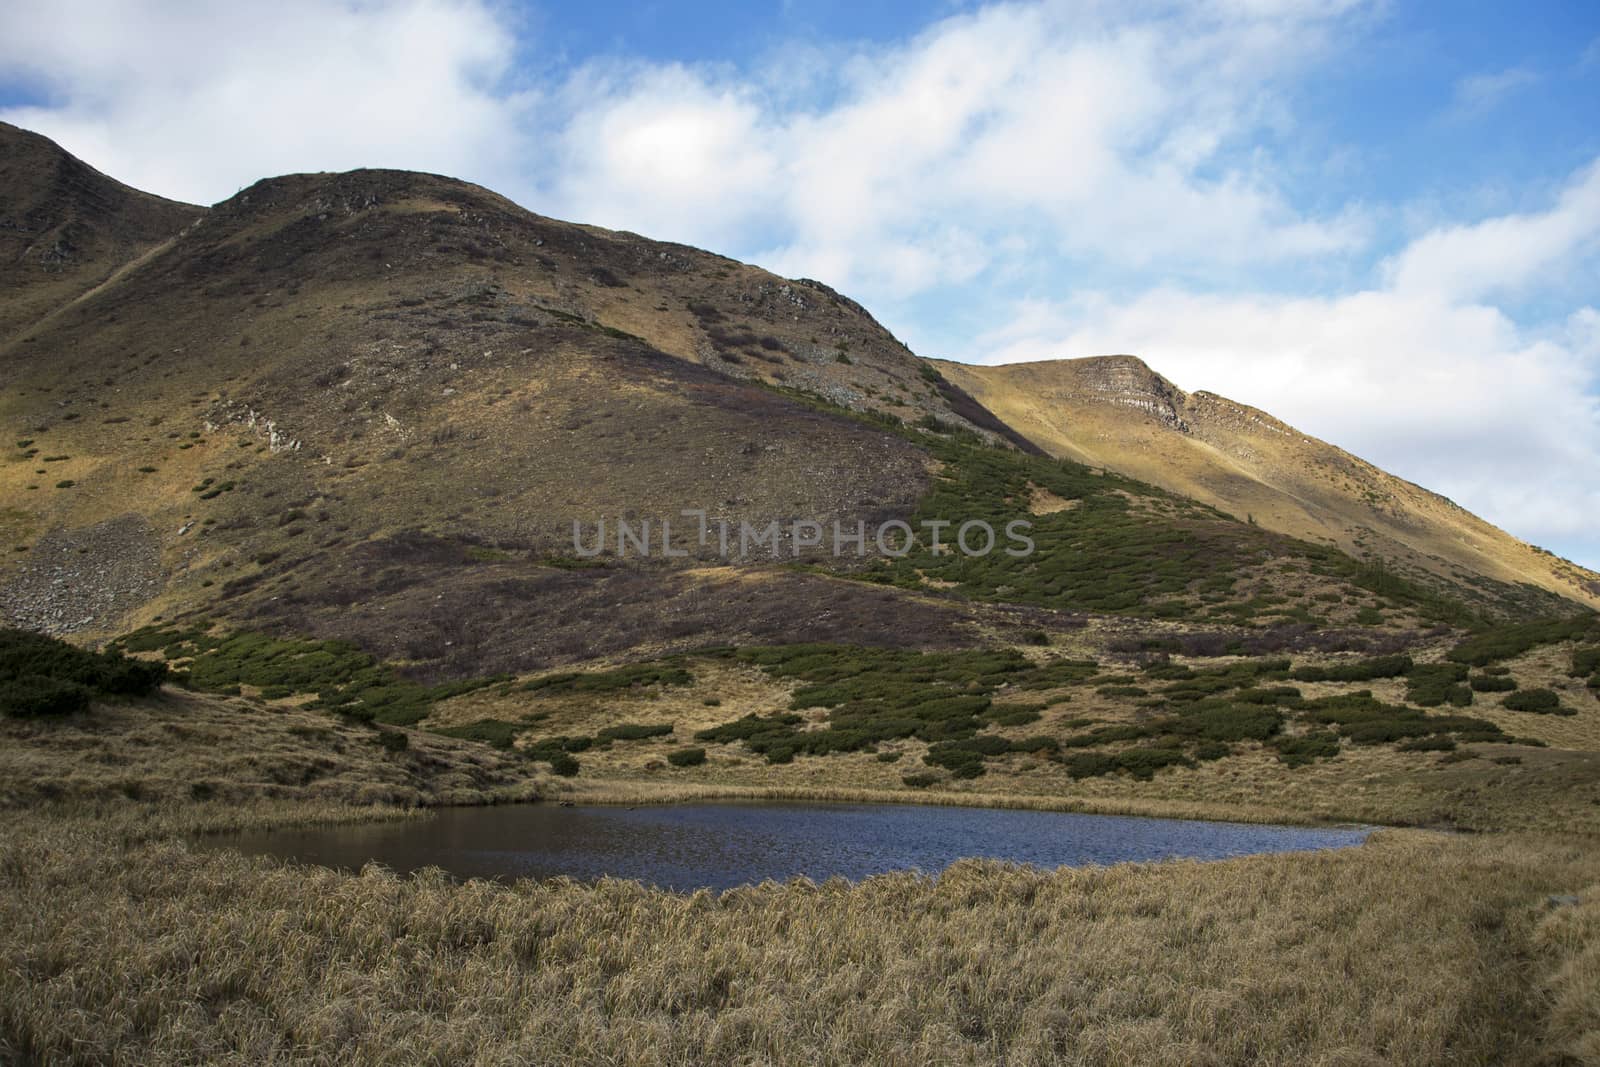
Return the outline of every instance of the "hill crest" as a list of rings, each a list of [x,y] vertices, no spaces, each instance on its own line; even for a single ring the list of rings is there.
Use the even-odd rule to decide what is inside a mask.
[[[997,372],[919,359],[854,302],[818,282],[784,278],[706,251],[539,216],[483,188],[433,174],[363,170],[266,178],[206,211],[115,193],[133,207],[100,215],[113,239],[89,284],[0,340],[0,423],[17,451],[0,465],[0,534],[13,545],[0,578],[13,617],[64,632],[109,633],[159,617],[211,611],[247,624],[341,636],[356,626],[395,658],[432,666],[470,655],[512,663],[625,652],[640,642],[870,634],[875,641],[943,641],[995,622],[952,588],[1003,601],[1006,589],[1029,589],[1026,613],[1108,605],[1138,611],[1146,587],[1177,595],[1187,568],[1225,586],[1227,565],[1193,558],[1200,542],[1310,559],[1283,537],[1279,511],[1307,510],[1302,496],[1253,476],[1245,460],[1281,439],[1308,451],[1297,459],[1357,471],[1360,462],[1220,397],[1182,392],[1133,357]],[[952,571],[938,558],[881,573],[876,588],[849,572],[710,565],[571,568],[570,521],[698,508],[730,521],[883,520],[979,503],[1000,519],[1028,511],[1029,487],[996,495],[974,469],[1015,480],[1021,465],[962,451],[985,444],[1052,453],[1169,488],[1239,517],[1236,524],[1135,483],[1095,484],[1067,471],[1060,482],[1098,505],[1042,515],[1066,553],[1116,553],[1119,590],[1105,584],[1110,558],[1054,561],[1055,577]],[[1412,542],[1363,534],[1353,549],[1470,590],[1483,580],[1471,555],[1412,561]],[[1241,555],[1238,581],[1269,598],[1283,581]],[[1193,483],[1171,482],[1174,449],[1192,451]],[[1484,603],[1523,603],[1498,570]],[[1322,557],[1318,577],[1347,582],[1353,571]],[[995,375],[1045,375],[1018,392]],[[92,213],[69,196],[57,221]]]
[[[1591,607],[1600,607],[1600,576],[1511,536],[1443,496],[1395,476],[1335,446],[1301,432],[1268,413],[1208,391],[1184,392],[1135,356],[1117,355],[994,366],[935,361],[941,372],[1051,454],[1110,469],[1193,498],[1278,532],[1338,547],[1360,558],[1391,560],[1403,568],[1457,580],[1479,573],[1503,582],[1532,584]]]

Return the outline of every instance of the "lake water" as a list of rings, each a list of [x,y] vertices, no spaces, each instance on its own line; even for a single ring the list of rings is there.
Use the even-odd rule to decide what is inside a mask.
[[[1369,831],[920,805],[825,803],[717,802],[642,807],[529,805],[441,809],[432,819],[247,833],[206,838],[206,845],[354,870],[374,861],[401,873],[437,866],[458,877],[512,878],[566,876],[586,881],[606,876],[638,880],[672,890],[719,889],[804,875],[818,882],[837,875],[854,881],[876,873],[912,869],[935,875],[957,859],[983,857],[1049,868],[1177,858],[1218,859],[1240,855],[1346,847],[1361,844]]]

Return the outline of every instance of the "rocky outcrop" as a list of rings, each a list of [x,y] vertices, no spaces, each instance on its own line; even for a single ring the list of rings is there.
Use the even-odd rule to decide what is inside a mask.
[[[1067,401],[1111,404],[1133,409],[1149,415],[1175,430],[1186,433],[1191,429],[1184,413],[1189,401],[1188,396],[1135,356],[1117,355],[1075,361],[1074,372],[1060,395]]]
[[[127,613],[159,594],[164,583],[159,540],[147,519],[137,515],[125,515],[86,527],[74,529],[57,528],[44,535],[32,549],[29,560],[0,591],[0,617],[6,624],[58,635],[113,629]]]

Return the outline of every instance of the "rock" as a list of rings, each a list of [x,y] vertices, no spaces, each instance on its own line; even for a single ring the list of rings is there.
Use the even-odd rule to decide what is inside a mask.
[[[35,545],[28,562],[16,571],[0,592],[0,621],[59,636],[91,627],[99,620],[109,624],[157,594],[164,583],[159,541],[145,517],[127,515],[87,527],[51,530]]]

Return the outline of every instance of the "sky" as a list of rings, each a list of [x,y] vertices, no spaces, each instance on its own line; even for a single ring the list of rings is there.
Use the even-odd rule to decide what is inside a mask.
[[[174,198],[210,204],[269,174],[382,166],[434,171],[485,184],[539,213],[699,245],[795,277],[815,277],[858,299],[920,355],[985,363],[1133,352],[1177,384],[1252,404],[1458,502],[1520,537],[1600,570],[1600,3],[1455,0],[1088,0],[1011,3],[504,3],[491,0],[287,0],[251,5],[170,0],[7,0],[0,8],[0,119],[39,131],[123,182]]]

